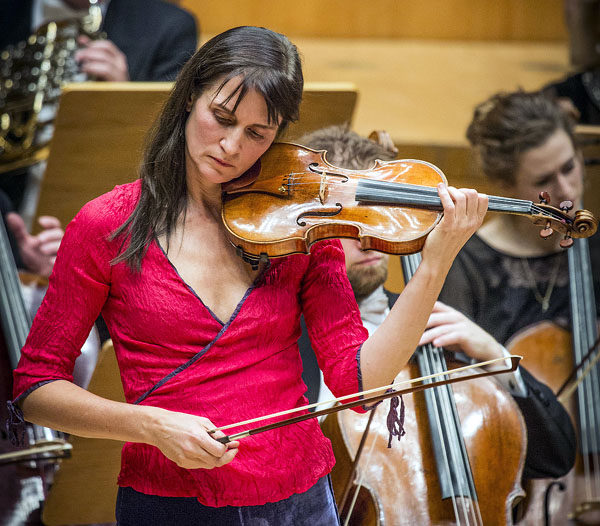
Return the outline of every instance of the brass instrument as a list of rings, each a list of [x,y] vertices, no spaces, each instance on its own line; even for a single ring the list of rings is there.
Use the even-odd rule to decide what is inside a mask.
[[[97,0],[91,0],[88,14],[81,19],[72,19],[59,22],[50,22],[41,27],[25,41],[8,47],[0,52],[0,174],[33,165],[46,159],[48,155],[48,145],[52,132],[51,124],[54,118],[62,86],[67,82],[87,80],[85,74],[80,73],[74,55],[78,48],[77,38],[81,35],[98,38],[102,15]]]

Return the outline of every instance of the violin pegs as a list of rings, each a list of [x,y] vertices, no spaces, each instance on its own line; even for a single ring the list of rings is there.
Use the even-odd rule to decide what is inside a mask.
[[[547,221],[546,226],[545,228],[540,231],[540,235],[543,239],[547,239],[548,238],[553,234],[553,230],[550,225],[551,225],[550,221]]]
[[[565,212],[569,212],[573,207],[573,202],[569,200],[567,200],[562,202],[561,202],[559,206],[560,209]]]
[[[561,248],[566,249],[570,248],[573,245],[574,241],[572,237],[571,236],[567,234],[560,242],[559,244]]]
[[[545,191],[541,191],[539,195],[540,203],[543,204],[549,204],[550,202],[550,195]]]

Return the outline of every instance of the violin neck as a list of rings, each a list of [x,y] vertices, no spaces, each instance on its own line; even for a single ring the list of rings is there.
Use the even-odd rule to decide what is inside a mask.
[[[363,179],[358,182],[356,193],[356,201],[365,203],[384,204],[419,207],[441,211],[443,208],[436,188],[432,187],[367,179]],[[494,196],[489,196],[488,211],[531,216],[533,212],[533,205],[532,201]]]

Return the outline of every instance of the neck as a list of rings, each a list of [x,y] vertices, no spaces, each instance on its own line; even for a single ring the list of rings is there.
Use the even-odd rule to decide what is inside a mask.
[[[479,230],[478,234],[485,242],[493,248],[509,255],[520,257],[532,257],[541,256],[561,251],[559,244],[562,237],[561,233],[555,233],[550,239],[544,239],[539,236],[539,228],[532,224],[528,217],[504,214],[493,215]]]
[[[188,199],[188,210],[200,213],[209,211],[212,215],[220,213],[222,202],[221,192],[221,184],[210,183],[205,181],[200,174],[195,173],[188,164],[186,172],[186,180]]]

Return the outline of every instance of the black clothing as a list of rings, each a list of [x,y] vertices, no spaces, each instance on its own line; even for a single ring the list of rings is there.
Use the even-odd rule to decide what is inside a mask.
[[[456,258],[449,273],[439,299],[463,313],[504,344],[520,330],[546,320],[555,322],[566,328],[570,325],[570,296],[567,252],[563,252],[535,258],[519,258],[504,254],[487,245],[478,235],[474,235],[465,245]],[[551,390],[544,384],[536,380],[521,366],[523,380],[528,385],[529,395],[525,398],[515,397],[527,424],[528,448],[523,478],[559,477],[567,473],[573,465],[576,453],[577,443],[572,421]],[[593,273],[595,300],[598,309],[600,296],[600,239],[597,235],[588,239]],[[543,296],[552,286],[547,311],[543,311],[534,291]]]
[[[183,64],[197,49],[197,31],[195,19],[192,15],[173,4],[162,0],[111,0],[103,18],[102,29],[110,40],[127,56],[130,80],[135,81],[172,81]],[[3,0],[0,6],[0,49],[27,39],[31,33],[32,0]]]
[[[553,321],[566,328],[570,317],[570,296],[567,251],[534,258],[520,258],[506,255],[487,245],[478,235],[474,235],[465,245],[456,258],[447,277],[439,299],[466,315],[504,345],[519,330],[544,320]],[[597,310],[600,304],[600,236],[596,235],[588,239],[592,265],[595,297]],[[544,312],[534,293],[535,286],[542,296],[551,283],[556,264],[558,268],[557,274],[550,298],[548,310]],[[526,265],[536,279],[533,284]]]
[[[102,30],[107,36],[125,55],[127,59],[130,81],[173,81],[181,67],[197,49],[197,31],[195,19],[192,15],[169,2],[158,0],[111,0],[102,21]],[[31,35],[32,0],[1,0],[0,5],[0,50],[27,39]],[[24,167],[4,174],[0,181],[0,188],[5,191],[14,205],[20,210],[23,201],[29,175],[29,167]]]
[[[600,125],[600,69],[590,70],[570,76],[561,81],[550,84],[545,87],[544,91],[558,97],[570,99],[580,113],[579,123],[589,125]]]
[[[169,2],[158,0],[111,0],[104,18],[102,30],[106,32],[107,36],[127,57],[130,80],[135,81],[174,81],[183,64],[196,52],[198,33],[194,16]]]

